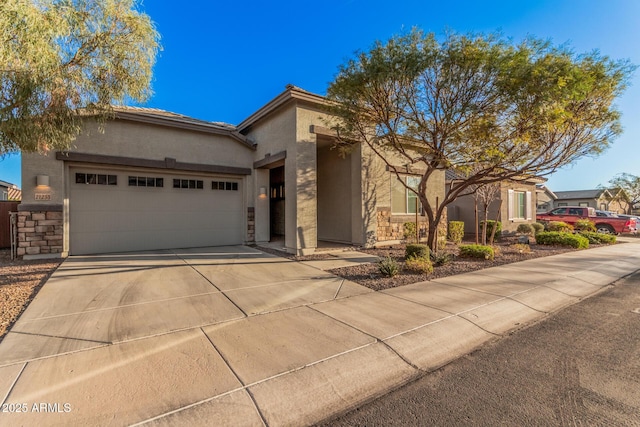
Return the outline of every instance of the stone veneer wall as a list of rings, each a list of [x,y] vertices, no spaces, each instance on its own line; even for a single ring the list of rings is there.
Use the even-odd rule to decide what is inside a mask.
[[[253,207],[248,207],[247,218],[247,241],[250,242],[255,242],[255,208]]]
[[[415,222],[415,215],[392,215],[390,208],[377,208],[377,242],[392,240],[404,240],[404,223],[409,222]],[[428,230],[428,217],[419,215],[418,218],[420,234],[420,238],[426,238]],[[438,232],[438,236],[446,236],[447,230],[447,218],[445,210]]]
[[[62,210],[39,210],[37,211],[19,211],[17,227],[18,229],[18,243],[17,256],[34,255],[43,255],[58,254],[63,252],[63,214]]]

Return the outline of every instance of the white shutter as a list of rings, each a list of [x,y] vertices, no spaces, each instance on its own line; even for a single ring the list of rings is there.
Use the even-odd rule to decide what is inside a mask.
[[[526,195],[526,219],[531,221],[532,217],[532,192],[527,190]]]
[[[508,219],[511,220],[513,219],[514,205],[514,191],[510,189],[508,191]]]

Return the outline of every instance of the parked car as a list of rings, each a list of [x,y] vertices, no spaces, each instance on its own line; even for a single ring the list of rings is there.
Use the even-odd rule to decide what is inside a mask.
[[[622,218],[605,214],[598,215],[596,209],[589,207],[568,206],[554,209],[546,213],[536,215],[538,221],[561,221],[573,225],[580,219],[588,219],[595,223],[597,232],[602,233],[609,234],[632,233],[636,233],[636,219]]]

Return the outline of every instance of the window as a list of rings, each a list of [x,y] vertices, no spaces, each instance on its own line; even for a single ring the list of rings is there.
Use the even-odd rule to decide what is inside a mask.
[[[552,216],[553,215],[566,215],[567,213],[567,208],[558,208],[551,211]]]
[[[532,219],[531,209],[532,203],[532,193],[529,191],[524,191],[508,190],[508,216],[510,220],[528,220]]]
[[[215,181],[214,181],[212,181],[212,190],[223,190],[234,191],[238,191],[238,182]]]
[[[2,193],[0,195],[0,200],[7,200],[8,198],[8,192],[6,191],[2,191]]]
[[[96,174],[88,173],[76,173],[75,176],[77,184],[85,184],[106,185],[113,186],[117,185],[117,175]]]
[[[579,202],[578,206],[581,207],[588,207],[588,202]]]
[[[416,203],[417,205],[418,213],[422,213],[422,207],[417,195],[415,192],[409,189],[410,188],[417,190],[421,177],[417,176],[403,176],[402,178],[409,188],[405,187],[402,183],[397,180],[395,174],[391,174],[391,201],[392,213],[397,214],[416,214]]]
[[[128,176],[128,186],[147,187],[163,187],[163,178],[132,176]]]
[[[203,181],[201,180],[185,179],[174,179],[173,182],[173,188],[192,189],[203,189]]]

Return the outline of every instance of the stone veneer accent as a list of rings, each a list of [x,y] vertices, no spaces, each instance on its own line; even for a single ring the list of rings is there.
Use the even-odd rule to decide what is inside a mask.
[[[18,229],[18,243],[17,256],[34,255],[58,254],[63,252],[63,211],[40,210],[38,211],[19,211],[17,227]]]
[[[250,242],[255,242],[255,208],[253,207],[248,207],[247,212],[247,241]]]
[[[404,240],[404,223],[411,222],[415,222],[415,214],[403,215],[392,215],[390,208],[377,208],[377,242],[392,240]],[[420,234],[420,238],[426,238],[428,230],[428,217],[419,215],[418,218]],[[446,227],[447,221],[446,211],[442,218],[438,233],[439,236],[446,235],[447,231]]]

